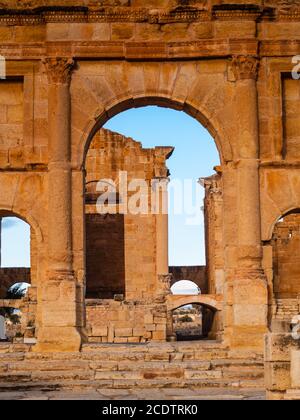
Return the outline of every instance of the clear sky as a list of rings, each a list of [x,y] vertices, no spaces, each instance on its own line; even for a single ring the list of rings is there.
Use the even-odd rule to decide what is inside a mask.
[[[200,205],[202,205],[203,189],[197,185],[197,180],[201,177],[211,176],[214,172],[213,167],[219,164],[219,156],[213,139],[200,123],[185,113],[169,109],[154,107],[145,107],[126,111],[116,116],[107,123],[105,127],[141,142],[145,148],[160,146],[171,146],[175,147],[174,155],[168,160],[168,166],[171,172],[171,179],[192,179],[194,187],[199,189],[193,191],[193,201],[198,193],[201,197]],[[190,216],[185,214],[179,215],[172,214],[173,202],[172,198],[170,202],[169,231],[169,265],[205,265],[204,230],[203,217],[198,225],[188,225],[187,220]],[[28,225],[19,219],[11,218],[4,218],[2,228],[2,267],[30,267],[30,251],[29,247],[30,237],[30,230]]]
[[[2,267],[30,267],[30,228],[28,224],[19,219],[15,218],[4,218],[2,221],[2,232],[1,255],[2,259],[1,264]]]

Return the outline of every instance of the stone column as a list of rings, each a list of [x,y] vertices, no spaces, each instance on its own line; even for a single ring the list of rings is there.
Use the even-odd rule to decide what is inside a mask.
[[[76,281],[72,267],[72,174],[70,158],[70,121],[71,117],[70,108],[71,104],[70,89],[71,74],[74,63],[72,59],[64,58],[48,58],[44,60],[44,64],[48,78],[48,104],[49,112],[48,116],[49,146],[48,185],[49,196],[48,203],[48,279],[42,290],[42,325],[39,329],[37,351],[79,351],[81,344],[81,337],[77,329],[77,318],[76,301],[77,290]]]
[[[155,188],[156,204],[155,209],[156,207],[156,255],[157,275],[169,275],[169,259],[168,246],[169,242],[168,238],[169,234],[168,223],[168,188],[169,178],[165,177],[161,177],[156,179],[154,184]]]
[[[263,343],[264,335],[267,331],[267,306],[268,302],[267,283],[262,267],[261,217],[260,204],[259,155],[258,103],[256,82],[259,62],[255,57],[233,57],[232,68],[235,79],[236,94],[235,99],[235,112],[239,138],[237,139],[239,155],[239,159],[234,163],[236,187],[237,223],[237,240],[236,264],[233,273],[231,295],[233,308],[231,345],[239,347],[249,347],[263,350]]]

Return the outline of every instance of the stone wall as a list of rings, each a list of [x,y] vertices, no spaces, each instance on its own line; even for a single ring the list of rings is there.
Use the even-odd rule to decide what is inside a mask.
[[[9,288],[13,285],[17,283],[26,283],[30,284],[31,282],[31,277],[30,268],[1,268],[0,271],[0,298],[5,298],[7,292]]]
[[[283,88],[283,113],[284,121],[283,125],[284,131],[284,153],[287,160],[300,160],[300,152],[299,148],[300,142],[300,126],[297,109],[297,105],[300,99],[300,93],[299,82],[291,78],[285,77],[282,82]]]
[[[300,214],[292,214],[285,217],[277,223],[275,228],[272,241],[273,251],[273,264],[274,286],[274,291],[275,297],[280,299],[285,298],[289,299],[296,298],[300,295],[300,256],[299,252],[300,248]]]
[[[22,166],[24,162],[23,149],[23,108],[24,104],[23,91],[23,81],[21,80],[7,79],[9,80],[0,80],[0,163],[1,167]]]
[[[273,334],[271,333],[266,336],[265,349],[265,376],[267,392],[267,398],[270,400],[281,400],[288,399],[287,392],[288,390],[292,390],[293,386],[292,379],[292,371],[291,360],[292,352],[296,350],[300,351],[300,340],[295,340],[291,333]],[[299,387],[298,390],[298,394],[296,399],[299,399]],[[299,371],[299,364],[298,366],[298,373]],[[299,373],[298,378],[299,380]]]
[[[129,301],[119,302],[111,300],[87,300],[87,306],[86,310],[87,314],[87,328],[89,336],[89,342],[108,343],[143,343],[151,341],[166,341],[167,309],[164,304],[157,304],[149,302],[144,302]]]

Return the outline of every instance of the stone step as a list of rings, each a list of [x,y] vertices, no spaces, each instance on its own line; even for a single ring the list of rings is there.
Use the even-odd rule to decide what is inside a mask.
[[[206,378],[204,379],[175,379],[141,380],[129,379],[107,380],[62,380],[36,381],[25,380],[9,382],[5,381],[0,381],[0,392],[16,390],[21,391],[26,391],[32,389],[46,390],[67,389],[73,390],[88,389],[134,389],[136,388],[141,389],[184,388],[195,389],[218,388],[235,389],[239,388],[250,389],[264,389],[264,380],[240,380],[210,379]]]
[[[220,350],[224,350],[222,343],[215,341],[201,341],[197,342],[191,342],[163,343],[128,344],[124,345],[120,344],[84,344],[82,350],[83,353],[88,352],[105,352],[109,351],[118,352],[148,352],[163,351],[169,353],[180,352],[197,351]]]
[[[74,353],[42,353],[24,352],[24,347],[7,345],[5,351],[0,352],[0,387],[11,389],[25,388],[30,385],[42,384],[48,388],[63,387],[71,389],[75,387],[79,389],[88,388],[92,389],[103,388],[113,389],[148,388],[154,387],[163,388],[178,388],[197,387],[204,388],[233,387],[264,388],[264,372],[263,357],[254,352],[238,352],[230,351],[217,342],[202,342],[200,343],[170,343],[139,345],[85,345],[82,352]]]
[[[256,380],[264,378],[264,370],[261,368],[256,368],[233,366],[221,369],[203,369],[203,365],[200,369],[190,367],[189,369],[179,365],[173,366],[157,366],[145,365],[130,369],[117,370],[117,365],[115,370],[100,370],[87,368],[75,369],[71,363],[68,370],[66,366],[63,370],[57,370],[53,369],[49,366],[48,370],[37,370],[33,363],[31,370],[0,371],[0,381],[11,382],[24,382],[28,381],[37,382],[45,382],[73,380],[78,380],[83,381],[87,380],[116,381],[122,380],[126,381],[139,380],[157,380],[166,381],[179,380],[183,381],[188,380],[227,380],[231,381],[248,380]]]

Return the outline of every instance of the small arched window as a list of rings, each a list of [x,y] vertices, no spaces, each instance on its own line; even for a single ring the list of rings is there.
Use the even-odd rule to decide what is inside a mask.
[[[193,282],[189,280],[183,280],[176,282],[171,288],[172,294],[175,295],[200,295],[201,291],[199,287]]]

